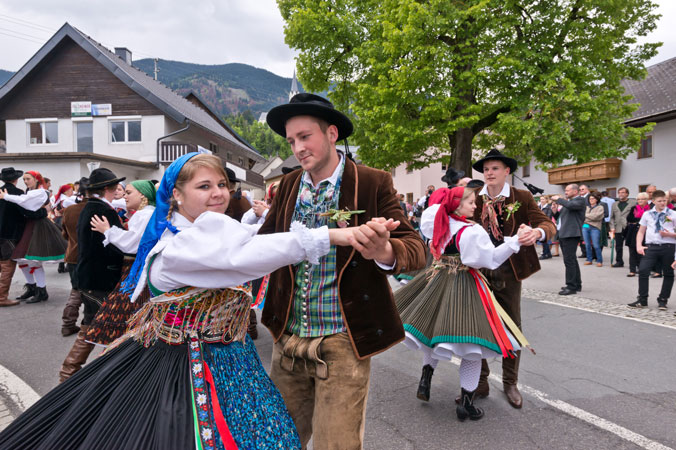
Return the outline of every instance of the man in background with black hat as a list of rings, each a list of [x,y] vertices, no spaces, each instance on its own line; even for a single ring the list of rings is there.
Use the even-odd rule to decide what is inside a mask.
[[[230,196],[230,201],[225,214],[234,219],[240,222],[245,212],[252,208],[251,202],[246,198],[246,194],[242,193],[241,186],[237,186],[238,180],[235,173],[231,168],[225,167],[225,170],[228,177]]]
[[[539,259],[534,245],[538,240],[543,241],[552,237],[556,231],[554,224],[540,209],[529,191],[511,187],[506,178],[517,170],[517,161],[503,154],[495,149],[491,149],[488,154],[473,165],[474,169],[484,174],[485,184],[477,197],[474,219],[486,229],[494,245],[498,245],[504,242],[504,237],[516,235],[522,225],[529,225],[533,229],[520,238],[521,250],[495,270],[483,270],[497,300],[516,325],[521,329],[521,281],[540,270]],[[520,356],[520,350],[515,358],[503,358],[502,363],[503,388],[509,403],[516,408],[522,408],[522,397],[517,387]],[[487,362],[483,359],[481,377],[476,393],[478,397],[486,397],[489,393],[488,376],[490,371]]]
[[[0,203],[0,307],[5,307],[19,305],[18,301],[10,300],[8,296],[12,280],[16,267],[16,261],[12,260],[11,256],[16,244],[20,240],[25,228],[27,219],[40,219],[46,217],[47,213],[46,209],[40,208],[36,211],[30,211],[1,198]],[[12,167],[1,169],[0,178],[4,183],[1,189],[12,195],[21,195],[25,192],[16,186],[18,179],[22,177],[24,171],[16,170]]]
[[[386,350],[405,338],[403,326],[395,307],[387,275],[424,268],[425,262],[424,244],[405,217],[398,203],[390,173],[356,165],[349,157],[336,150],[336,141],[347,138],[354,129],[349,119],[324,98],[303,92],[293,97],[288,104],[275,107],[267,114],[267,122],[274,131],[286,138],[302,168],[283,177],[270,210],[259,233],[289,231],[292,222],[300,222],[311,228],[323,226],[358,226],[352,248],[335,246],[315,265],[305,262],[272,272],[261,322],[270,329],[275,341],[270,375],[280,391],[297,428],[304,448],[312,436],[314,448],[362,448],[371,356]],[[345,209],[355,212],[334,222],[321,214]]]
[[[111,226],[123,227],[120,218],[112,204],[118,184],[126,178],[117,176],[107,168],[99,168],[91,172],[87,188],[88,200],[78,217],[77,226],[78,254],[77,265],[75,269],[75,283],[81,294],[84,305],[84,316],[75,343],[64,361],[60,374],[61,383],[78,371],[86,361],[94,346],[84,340],[88,328],[103,301],[119,282],[124,254],[113,245],[103,246],[104,235],[92,229],[91,221],[94,216],[105,217]]]

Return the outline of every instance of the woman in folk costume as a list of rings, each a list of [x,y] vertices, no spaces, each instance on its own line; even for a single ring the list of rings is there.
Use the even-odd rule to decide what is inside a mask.
[[[136,261],[122,287],[123,292],[133,292],[132,301],[137,301],[147,284],[154,297],[132,318],[130,332],[108,347],[106,352],[42,398],[0,433],[0,448],[40,448],[211,449],[238,449],[300,448],[296,430],[279,393],[266,374],[246,330],[251,299],[250,291],[241,284],[284,266],[307,260],[316,261],[329,252],[330,245],[347,245],[353,229],[309,229],[297,222],[290,232],[256,236],[256,228],[241,224],[224,214],[229,201],[228,182],[219,158],[209,155],[191,153],[178,158],[166,171],[157,194],[156,208],[139,245]]]
[[[455,187],[451,189],[439,189],[430,200],[430,207],[422,213],[421,230],[425,236],[431,239],[430,246],[434,261],[431,267],[394,294],[406,334],[405,345],[423,351],[423,373],[417,395],[421,400],[429,401],[432,374],[439,360],[449,360],[454,356],[461,358],[460,370],[461,401],[456,410],[458,419],[479,420],[484,412],[473,404],[475,391],[479,381],[482,358],[499,357],[513,357],[515,351],[528,344],[514,324],[496,302],[484,278],[477,269],[497,267],[520,248],[518,236],[508,237],[502,245],[495,248],[484,228],[466,219],[472,216],[476,207],[474,189]]]
[[[48,300],[48,294],[46,288],[45,272],[42,266],[44,261],[58,261],[63,259],[67,244],[58,228],[52,221],[46,218],[28,221],[23,234],[12,254],[12,259],[16,260],[26,279],[25,291],[17,300],[26,300],[26,303],[36,303]],[[4,191],[0,192],[0,198],[18,205],[30,211],[35,211],[46,206],[49,202],[49,195],[42,175],[35,171],[28,171],[22,176],[27,188],[26,194],[20,195],[10,195]]]
[[[89,328],[85,337],[86,341],[94,344],[106,346],[124,334],[127,328],[127,323],[133,314],[148,301],[150,294],[146,288],[134,303],[130,302],[130,294],[121,291],[121,283],[128,275],[134,261],[142,237],[155,209],[156,190],[153,183],[148,180],[136,180],[127,184],[125,188],[125,196],[127,211],[134,211],[127,225],[128,230],[115,226],[111,226],[105,217],[94,216],[91,221],[92,229],[105,235],[104,246],[113,245],[125,254],[120,282],[102,304],[100,309]]]

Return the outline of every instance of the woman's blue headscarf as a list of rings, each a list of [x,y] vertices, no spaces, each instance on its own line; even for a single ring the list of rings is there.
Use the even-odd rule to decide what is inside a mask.
[[[200,153],[194,152],[184,155],[175,160],[167,169],[164,174],[156,194],[156,207],[150,220],[146,227],[137,251],[136,258],[127,277],[121,284],[121,292],[126,293],[132,293],[135,289],[142,273],[147,256],[159,240],[166,229],[169,229],[175,233],[179,231],[168,221],[167,217],[176,180],[185,163],[193,157]]]

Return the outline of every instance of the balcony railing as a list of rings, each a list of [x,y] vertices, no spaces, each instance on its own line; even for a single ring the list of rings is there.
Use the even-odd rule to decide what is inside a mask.
[[[159,163],[170,164],[178,158],[188,153],[197,151],[197,145],[181,142],[171,141],[160,142],[160,148]]]
[[[616,178],[620,178],[620,167],[622,160],[615,158],[601,160],[575,165],[564,166],[548,170],[548,179],[550,184],[565,184],[607,179]]]

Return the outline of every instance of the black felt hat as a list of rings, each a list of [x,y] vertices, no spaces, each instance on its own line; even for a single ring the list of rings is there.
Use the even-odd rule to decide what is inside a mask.
[[[516,159],[506,156],[496,149],[491,149],[486,156],[479,160],[472,165],[473,169],[479,172],[483,173],[483,166],[486,161],[491,160],[499,160],[506,164],[510,169],[510,173],[514,173],[518,166]]]
[[[444,182],[451,186],[455,186],[459,180],[463,178],[465,174],[465,172],[461,170],[457,170],[452,167],[448,167],[445,174],[440,180]]]
[[[301,168],[300,164],[292,167],[283,167],[281,170],[284,175],[288,174],[296,170]]]
[[[229,183],[233,185],[241,180],[237,180],[236,174],[233,169],[232,169],[228,167],[223,168],[225,169]]]
[[[94,190],[103,188],[109,186],[118,184],[122,181],[126,179],[126,177],[118,177],[110,170],[106,168],[100,168],[93,170],[90,174],[89,179],[89,183],[87,186],[87,190]]]
[[[297,116],[310,116],[322,119],[328,123],[334,125],[338,128],[338,140],[343,140],[350,136],[353,131],[353,125],[349,118],[339,111],[337,111],[332,103],[326,99],[317,95],[308,93],[299,93],[292,97],[289,103],[277,106],[270,110],[267,115],[266,120],[271,129],[281,136],[286,137],[286,131],[285,126],[287,121],[291,118]]]
[[[19,170],[15,170],[12,166],[7,168],[3,168],[1,171],[0,176],[0,180],[3,181],[11,181],[15,180],[19,178],[23,175],[23,171]]]

